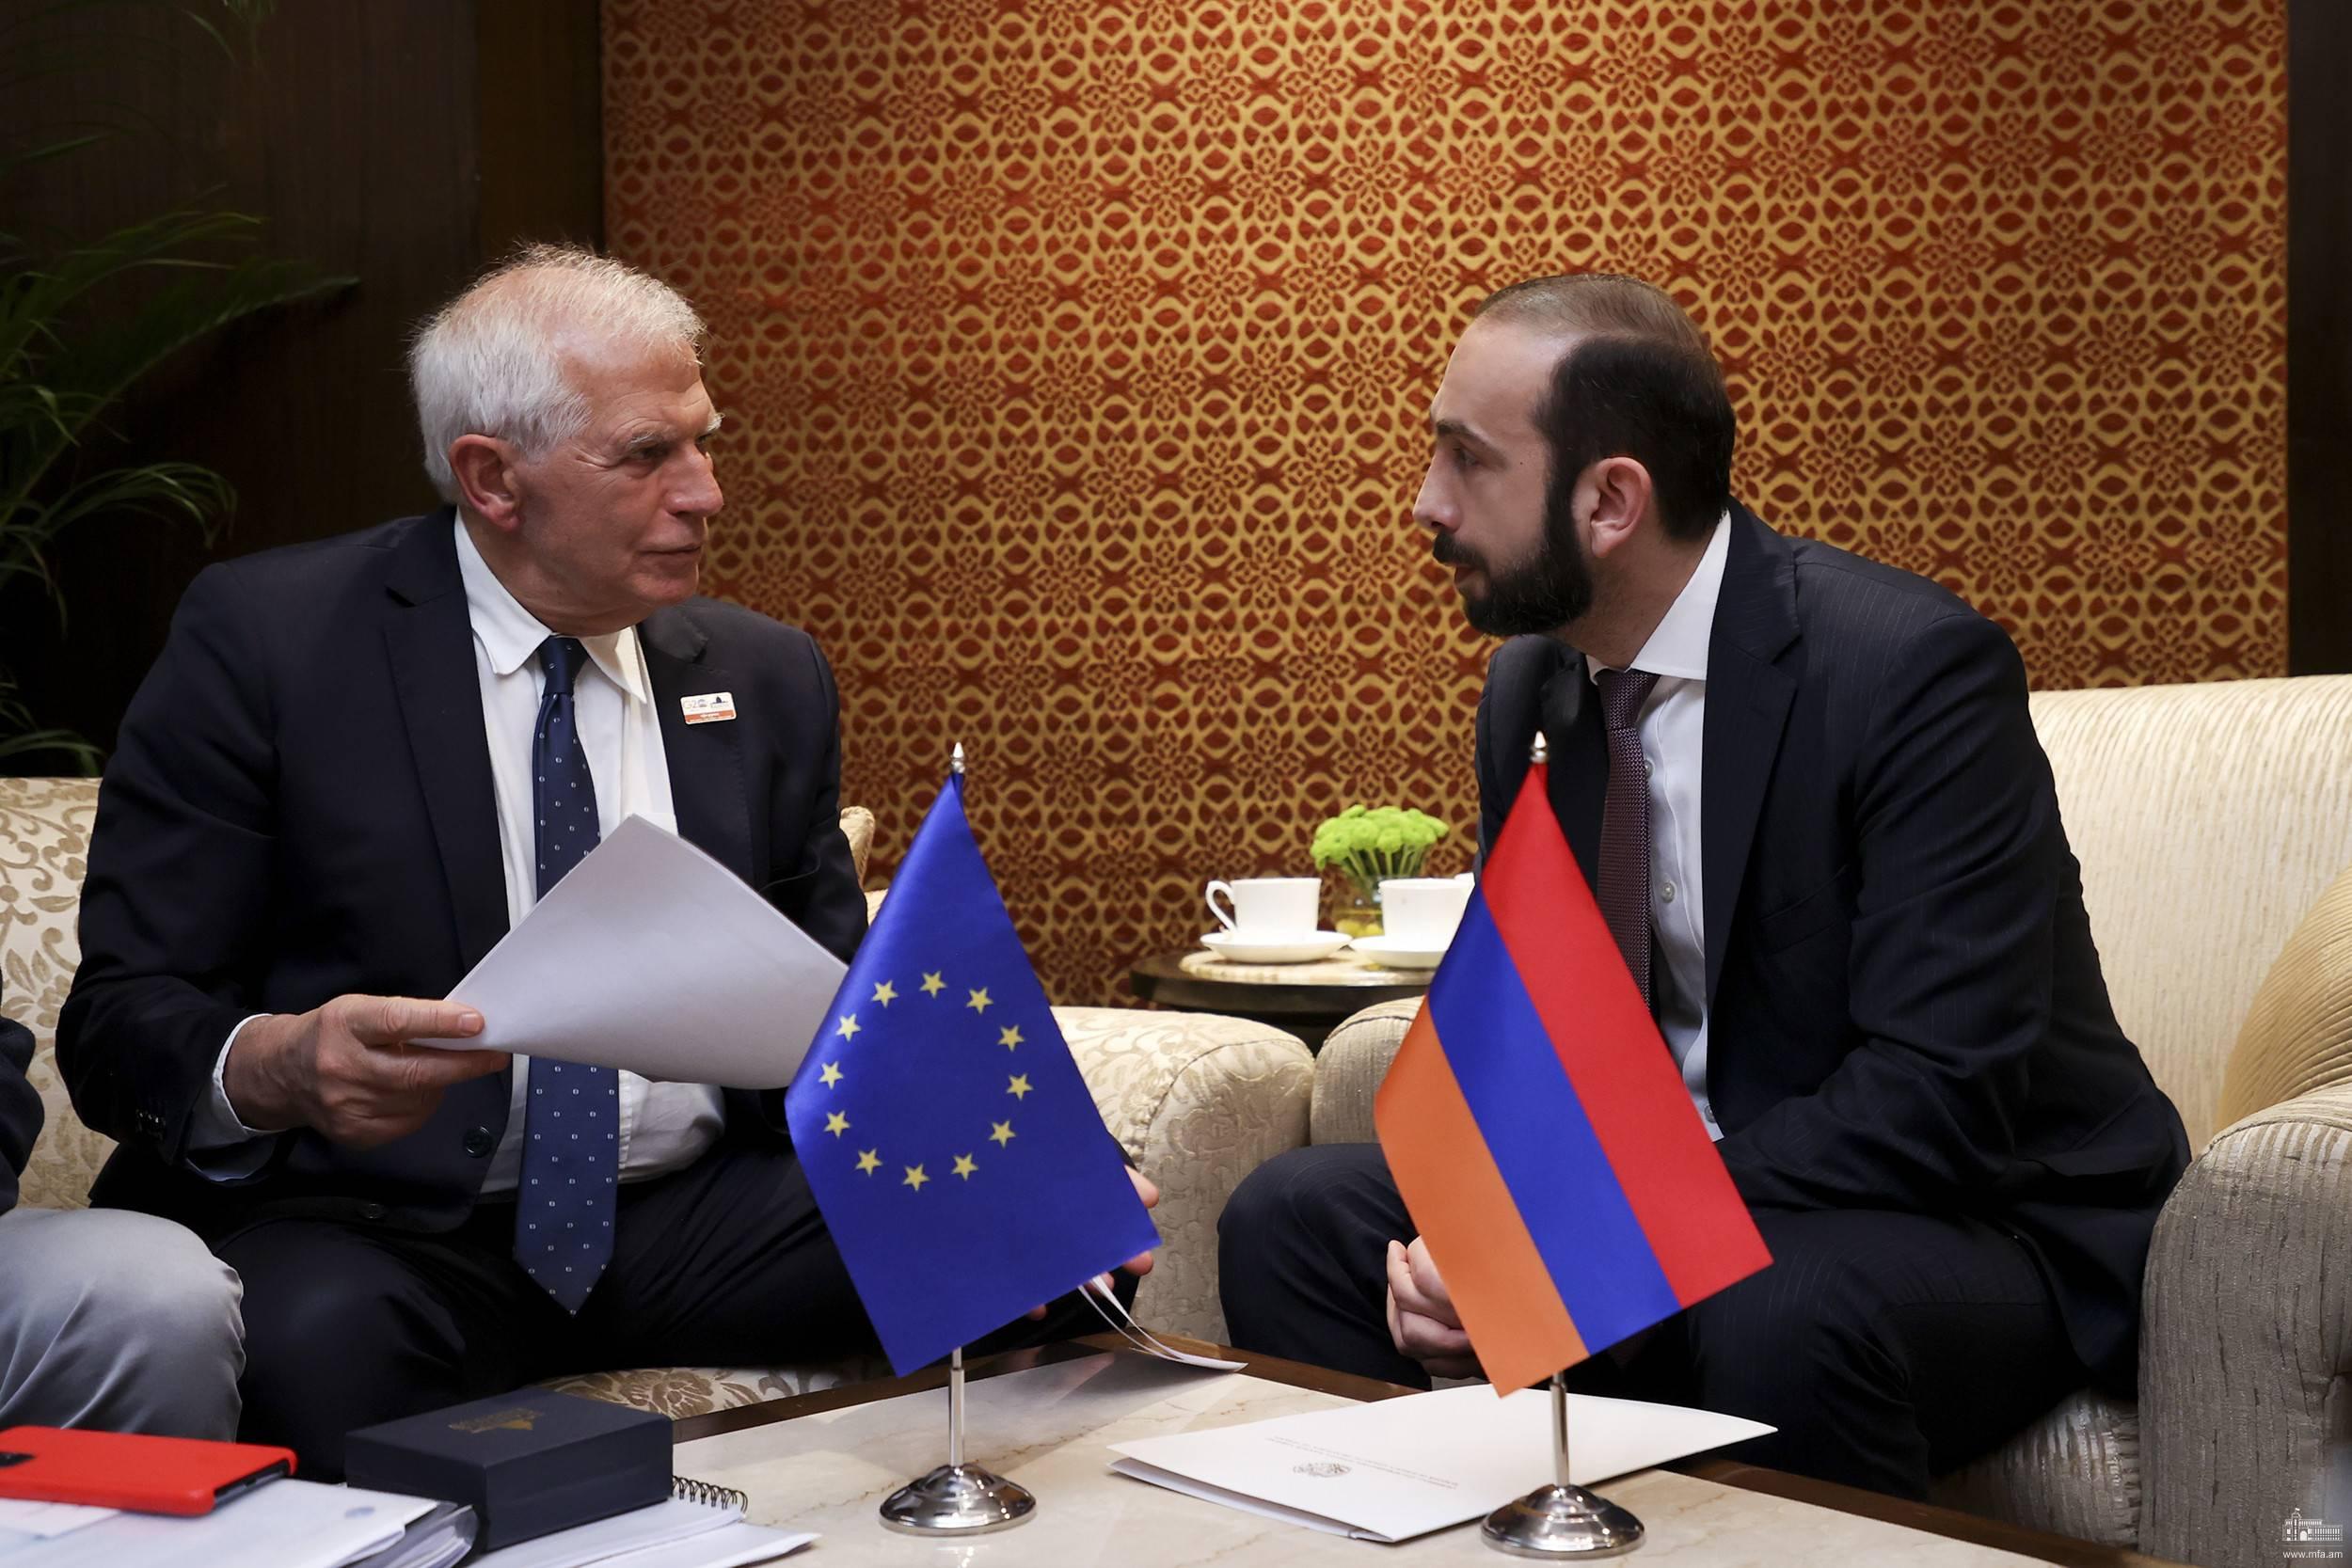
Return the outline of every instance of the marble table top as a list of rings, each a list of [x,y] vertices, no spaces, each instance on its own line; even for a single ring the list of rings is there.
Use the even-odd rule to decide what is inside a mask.
[[[968,1385],[967,1457],[1024,1483],[1039,1499],[1029,1523],[1000,1534],[945,1544],[918,1540],[883,1530],[875,1510],[894,1489],[946,1460],[946,1394],[944,1388],[813,1414],[677,1445],[676,1473],[747,1492],[754,1523],[822,1532],[823,1539],[787,1562],[934,1564],[941,1568],[1104,1564],[1126,1568],[1235,1568],[1308,1563],[1460,1563],[1490,1568],[1509,1560],[1485,1546],[1469,1524],[1391,1547],[1342,1538],[1191,1498],[1109,1472],[1109,1443],[1344,1405],[1344,1399],[1240,1374],[1213,1373],[1127,1355],[1103,1354],[976,1381]],[[2036,1560],[1812,1505],[1651,1470],[1598,1488],[1645,1521],[1648,1537],[1625,1561],[1720,1568],[1854,1563],[1879,1568],[1990,1568]]]

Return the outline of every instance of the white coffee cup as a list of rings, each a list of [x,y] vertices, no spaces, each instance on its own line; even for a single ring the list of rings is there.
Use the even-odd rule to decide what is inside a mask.
[[[1294,936],[1312,933],[1318,929],[1317,910],[1322,881],[1317,878],[1254,878],[1232,881],[1214,880],[1207,884],[1205,898],[1209,909],[1227,931],[1245,936]],[[1218,895],[1223,892],[1231,906],[1230,911],[1218,904]]]
[[[1443,879],[1386,879],[1380,883],[1382,931],[1391,942],[1421,950],[1441,950],[1449,944],[1465,911],[1473,884],[1468,878]]]

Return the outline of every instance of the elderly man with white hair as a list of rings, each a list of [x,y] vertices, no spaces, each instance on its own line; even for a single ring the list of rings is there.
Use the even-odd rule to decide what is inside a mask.
[[[407,1045],[478,1032],[480,1016],[440,998],[602,834],[637,813],[699,845],[845,959],[864,934],[865,908],[838,827],[837,696],[828,663],[806,633],[695,594],[710,519],[723,503],[707,445],[722,422],[701,378],[702,323],[685,300],[651,277],[580,249],[535,246],[488,275],[423,325],[410,357],[426,467],[448,505],[434,514],[208,567],[185,594],[165,651],[132,705],[103,785],[82,908],[83,964],[61,1021],[58,1054],[81,1116],[123,1142],[95,1186],[96,1201],[171,1216],[196,1228],[245,1280],[245,1435],[294,1446],[307,1474],[337,1474],[347,1430],[568,1371],[672,1362],[756,1363],[865,1349],[872,1335],[782,1130],[780,1097],[661,1082],[575,1063]]]

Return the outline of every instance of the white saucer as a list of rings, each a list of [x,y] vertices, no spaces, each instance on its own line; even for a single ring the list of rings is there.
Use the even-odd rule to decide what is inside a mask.
[[[1295,932],[1266,935],[1219,931],[1202,935],[1201,943],[1224,960],[1246,963],[1275,964],[1308,962],[1327,958],[1349,942],[1345,934],[1334,931]]]
[[[1371,936],[1355,939],[1351,947],[1355,953],[1382,966],[1403,970],[1433,969],[1440,963],[1446,951],[1444,946],[1433,948],[1406,944],[1397,939],[1386,936]]]

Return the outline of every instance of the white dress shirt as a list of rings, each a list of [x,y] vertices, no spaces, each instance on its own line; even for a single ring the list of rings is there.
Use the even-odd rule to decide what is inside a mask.
[[[550,632],[516,599],[484,561],[461,520],[452,524],[468,606],[494,788],[510,925],[520,922],[537,899],[532,753],[545,675],[536,653]],[[575,679],[575,719],[596,796],[600,834],[608,835],[629,815],[641,816],[675,832],[675,815],[660,727],[637,632],[634,628],[580,640],[591,659]],[[722,1092],[708,1085],[652,1082],[626,1071],[619,1073],[619,1156],[623,1181],[648,1178],[688,1166],[716,1141],[724,1122]],[[223,1179],[249,1173],[266,1157],[268,1134],[255,1132],[237,1120],[222,1087],[225,1066],[242,1022],[215,1062],[214,1096],[191,1142],[198,1169]],[[507,1125],[481,1185],[485,1195],[511,1192],[517,1184],[531,1058],[517,1054],[514,1063]]]
[[[1692,576],[1629,667],[1659,675],[1635,720],[1648,783],[1651,848],[1652,977],[1660,1027],[1711,1138],[1721,1136],[1707,1093],[1708,1019],[1702,863],[1701,796],[1707,671],[1712,626],[1728,549],[1728,514],[1720,518]],[[1600,667],[1587,661],[1588,674],[1597,678]]]

